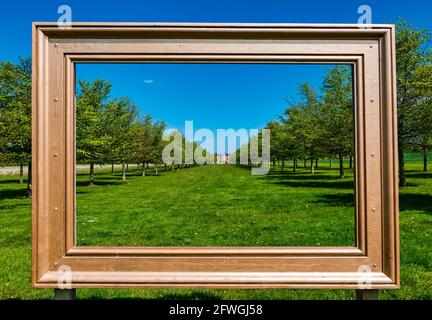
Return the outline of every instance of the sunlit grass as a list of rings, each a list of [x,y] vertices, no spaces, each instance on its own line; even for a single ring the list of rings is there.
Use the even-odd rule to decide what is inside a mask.
[[[290,245],[334,241],[352,241],[350,234],[333,238],[333,226],[323,233],[314,234],[319,226],[313,221],[332,222],[330,213],[353,214],[353,204],[347,199],[352,191],[352,182],[349,177],[343,181],[331,178],[337,171],[330,173],[324,168],[312,177],[302,168],[297,173],[299,180],[292,174],[271,173],[282,178],[252,177],[246,169],[214,167],[225,172],[210,179],[230,180],[224,188],[204,193],[204,186],[211,183],[199,177],[202,168],[191,168],[173,172],[162,173],[159,177],[138,177],[131,170],[127,183],[120,182],[119,176],[108,173],[96,177],[97,187],[85,187],[86,175],[79,176],[78,199],[78,225],[78,233],[84,243],[97,244],[110,241],[120,244],[135,240],[135,244],[186,245],[253,245]],[[401,238],[401,290],[381,290],[380,299],[432,299],[432,250],[430,245],[432,231],[432,174],[421,172],[422,163],[408,163],[408,186],[401,190],[401,212],[400,216]],[[18,176],[0,176],[0,299],[39,299],[52,297],[52,289],[31,289],[31,200],[25,198],[25,185],[18,185]],[[164,290],[106,289],[79,289],[78,298],[132,298],[161,299],[174,298],[197,299],[349,299],[354,298],[354,290],[189,290],[168,289]],[[101,222],[125,221],[122,213],[134,214],[137,202],[120,200],[121,197],[137,198],[142,206],[138,211],[150,214],[147,219],[129,222],[132,225],[146,223],[130,232],[123,231],[116,225],[106,224],[110,233],[91,236]],[[223,201],[238,209],[243,208],[248,212],[255,212],[255,219],[236,220],[229,210],[215,210],[222,214],[228,213],[228,220],[218,220],[213,205]],[[99,192],[104,193],[112,188],[114,197],[104,200],[114,204],[115,200],[124,201],[115,213],[118,217],[111,220],[100,213],[109,207],[106,203],[93,204]],[[216,222],[239,222],[239,227],[226,230],[231,235],[228,240],[221,237],[222,231],[216,226],[206,226],[211,232],[199,230],[196,235],[194,227]],[[180,198],[185,208],[198,203],[200,207],[186,219],[176,216],[176,212],[182,215]],[[274,213],[278,223],[283,221],[285,225],[276,227],[258,212]],[[301,230],[305,232],[300,236],[285,235],[284,230]],[[306,213],[302,208],[306,204],[310,205],[309,216],[295,217]],[[297,225],[283,219],[287,215],[293,218]],[[160,234],[155,230],[159,223],[164,232]],[[110,183],[102,184],[103,178],[107,181],[116,181],[115,185]],[[88,205],[92,211],[86,210],[81,205]],[[130,187],[137,189],[133,192],[126,192]],[[340,194],[347,194],[346,198],[338,198]],[[272,204],[272,200],[279,200],[280,204]],[[271,202],[262,201],[270,196]],[[141,229],[149,233],[140,235]],[[215,216],[202,217],[203,213]],[[330,179],[320,179],[328,174]],[[282,197],[291,192],[292,197]],[[194,196],[188,199],[190,190]],[[294,205],[301,200],[303,205]],[[252,218],[245,213],[243,217]],[[206,203],[214,199],[211,205]]]
[[[289,168],[283,171],[277,167],[266,176],[252,176],[249,168],[230,165],[207,165],[179,170],[163,172],[159,175],[140,176],[139,172],[131,171],[126,182],[121,181],[120,174],[99,173],[95,178],[97,186],[87,187],[87,174],[78,174],[77,201],[77,245],[142,246],[338,246],[355,246],[354,211],[354,196],[352,175],[342,180],[337,177],[337,170],[319,170],[313,175],[301,168],[294,173]]]

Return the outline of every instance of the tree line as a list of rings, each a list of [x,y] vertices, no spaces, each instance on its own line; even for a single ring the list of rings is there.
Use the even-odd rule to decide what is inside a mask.
[[[349,157],[351,167],[354,154],[353,123],[353,114],[352,65],[337,65],[328,70],[323,80],[322,88],[318,91],[306,82],[299,86],[299,101],[292,103],[278,119],[267,124],[266,128],[270,129],[271,160],[274,166],[276,162],[282,162],[282,171],[286,160],[291,159],[293,164],[293,170],[295,171],[301,158],[304,162],[305,167],[307,162],[312,174],[318,165],[318,159],[337,159],[339,163],[339,174],[342,179],[345,175],[343,163],[345,158]]]
[[[122,167],[122,180],[126,180],[126,171],[129,163],[135,163],[144,177],[149,166],[158,174],[158,167],[163,164],[164,166],[171,165],[173,171],[177,164],[177,167],[184,167],[189,165],[174,163],[174,149],[169,152],[167,159],[163,159],[163,150],[170,143],[181,143],[178,149],[182,151],[181,158],[185,159],[185,145],[190,143],[192,151],[205,152],[198,144],[186,140],[184,136],[178,131],[165,133],[166,125],[164,121],[154,121],[150,115],[141,115],[137,106],[129,97],[122,97],[110,98],[112,88],[111,84],[104,80],[86,81],[80,79],[76,100],[76,162],[89,164],[89,185],[94,185],[94,168],[96,164],[105,164],[110,163],[114,172],[114,163],[120,163]],[[196,165],[194,161],[191,165]]]
[[[426,28],[420,29],[414,27],[401,19],[397,26],[396,39],[397,85],[398,137],[399,181],[401,186],[406,186],[405,159],[406,152],[421,152],[423,156],[423,171],[428,171],[428,155],[432,148],[432,58],[430,42],[431,38],[430,30]]]
[[[166,126],[164,122],[155,121],[148,115],[140,116],[136,105],[129,97],[110,98],[112,87],[110,83],[104,80],[86,81],[80,80],[76,98],[76,162],[89,164],[89,185],[94,185],[94,168],[96,164],[102,164],[111,163],[113,169],[115,163],[122,163],[122,179],[126,181],[126,166],[130,163],[145,164],[152,163],[157,164],[161,162],[162,144],[162,135]],[[143,165],[143,175],[146,169]]]
[[[31,111],[31,58],[19,59],[19,62],[15,64],[11,62],[0,62],[0,161],[3,163],[19,165],[20,169],[20,183],[23,183],[23,169],[26,165],[28,169],[27,187],[29,196],[31,195]]]
[[[271,160],[274,166],[276,162],[281,162],[284,170],[286,160],[290,160],[293,164],[292,169],[296,170],[299,160],[303,160],[303,167],[308,166],[313,174],[319,159],[328,159],[331,165],[333,159],[337,159],[339,166],[339,177],[344,178],[344,159],[349,159],[349,167],[353,167],[354,147],[354,119],[352,81],[352,71],[350,66],[344,65],[339,65],[330,69],[324,77],[321,88],[317,90],[306,83],[299,86],[299,101],[289,104],[283,115],[268,123],[266,127],[271,130]],[[398,137],[399,181],[401,186],[406,186],[405,157],[408,152],[422,153],[423,158],[423,172],[429,171],[428,157],[432,148],[432,57],[430,47],[431,34],[427,28],[418,29],[401,19],[396,26],[396,45]],[[239,158],[240,150],[236,150]]]
[[[158,174],[158,167],[163,163],[162,152],[164,147],[174,139],[164,139],[165,122],[153,120],[150,115],[141,115],[137,106],[129,97],[119,97],[111,98],[112,84],[104,80],[98,80],[90,81],[80,80],[77,87],[75,128],[76,140],[76,164],[89,164],[89,185],[95,185],[94,177],[95,165],[110,164],[113,172],[115,164],[122,164],[122,180],[126,180],[126,172],[129,163],[136,163],[144,177],[149,166]],[[0,159],[2,163],[16,164],[20,165],[20,183],[23,183],[23,167],[28,165],[28,191],[31,196],[31,59],[20,59],[18,64],[7,62],[1,62],[0,69]],[[195,143],[189,142],[181,135],[182,144],[191,143],[193,151],[200,147]],[[171,169],[174,170],[174,162]]]

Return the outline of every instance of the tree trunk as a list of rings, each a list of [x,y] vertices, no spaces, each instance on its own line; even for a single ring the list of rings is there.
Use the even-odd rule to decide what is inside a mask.
[[[273,170],[276,166],[276,161],[277,160],[273,159]]]
[[[146,173],[145,169],[145,165],[143,162],[142,167],[142,176],[144,177]]]
[[[158,172],[158,165],[157,164],[153,165],[155,166],[155,173],[157,176]]]
[[[122,163],[122,180],[125,181],[126,181],[126,165],[123,161]]]
[[[19,184],[23,184],[23,176],[24,172],[23,163],[20,163],[20,177]]]
[[[428,154],[427,149],[424,149],[423,152],[423,165],[424,163],[423,170],[424,172],[428,172],[429,171],[428,164]]]
[[[284,171],[285,161],[286,160],[282,160],[282,168],[281,166],[282,170],[283,171]]]
[[[90,164],[89,180],[89,186],[94,186],[94,164],[92,161]]]
[[[304,160],[304,166],[302,167],[306,168],[307,164],[307,160]]]
[[[332,168],[332,158],[330,158],[329,161],[329,167]]]
[[[353,158],[351,154],[349,157],[349,169],[352,169],[353,163]]]
[[[28,173],[27,190],[27,194],[29,198],[32,198],[32,162],[30,161],[28,165]]]
[[[111,165],[111,173],[114,173],[114,162],[112,162]]]
[[[126,164],[126,171],[129,172],[129,164]]]
[[[174,173],[175,167],[174,162],[172,165],[172,170]]]
[[[399,143],[398,155],[399,161],[399,185],[402,187],[406,186],[406,179],[405,166],[405,162],[403,148],[402,148]]]
[[[343,157],[341,153],[339,153],[339,164],[340,178],[344,178],[345,177],[344,172],[344,170]]]
[[[295,157],[293,160],[293,172],[297,171],[296,170],[297,164],[297,160]]]
[[[314,164],[313,166],[314,162],[312,158],[310,160],[310,170],[311,174],[314,174]]]

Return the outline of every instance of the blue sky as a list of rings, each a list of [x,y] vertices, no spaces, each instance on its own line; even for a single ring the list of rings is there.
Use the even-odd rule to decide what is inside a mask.
[[[93,80],[98,79],[107,79],[111,80],[113,90],[111,96],[130,96],[139,107],[142,113],[147,113],[157,120],[163,120],[167,123],[169,128],[175,128],[183,131],[185,121],[194,120],[194,129],[207,128],[215,132],[217,128],[226,129],[230,128],[237,129],[242,128],[249,129],[265,127],[266,122],[277,118],[287,108],[287,101],[293,101],[297,100],[298,86],[303,83],[308,82],[313,86],[318,88],[322,81],[322,75],[333,66],[327,65],[253,64],[78,64],[76,70],[77,79]]]
[[[113,95],[127,95],[133,98],[144,113],[150,113],[154,118],[166,121],[170,127],[182,127],[183,120],[195,120],[196,127],[219,128],[260,128],[266,122],[282,112],[286,106],[285,99],[294,97],[299,83],[308,81],[314,85],[319,85],[325,67],[315,66],[212,65],[144,65],[102,66],[81,66],[78,70],[78,77],[92,79],[99,78],[110,79],[113,83]],[[361,1],[330,0],[326,1],[254,0],[144,0],[140,1],[78,0],[72,1],[42,0],[36,1],[3,1],[0,5],[0,34],[2,38],[0,45],[0,60],[16,61],[19,56],[25,57],[31,55],[31,22],[36,21],[56,21],[59,17],[57,10],[60,5],[67,4],[72,8],[72,19],[76,22],[92,21],[167,22],[269,22],[292,23],[356,23],[359,16],[357,9],[360,5],[367,4],[372,8],[372,23],[387,23],[396,21],[400,16],[419,27],[431,25],[432,1],[371,0]],[[229,111],[230,117],[225,117]]]
[[[373,14],[373,23],[385,23],[397,20],[398,16],[403,16],[408,21],[419,26],[431,25],[432,0],[364,0],[360,1],[340,0],[312,0],[308,1],[290,0],[120,0],[37,0],[24,0],[16,1],[6,0],[0,2],[0,34],[2,38],[0,45],[0,60],[13,60],[20,56],[29,56],[31,52],[31,22],[36,21],[57,21],[58,17],[57,8],[63,4],[71,5],[73,16],[73,21],[80,22],[96,21],[163,22],[269,22],[292,23],[356,23],[359,16],[357,9],[359,5],[366,4],[372,8]]]

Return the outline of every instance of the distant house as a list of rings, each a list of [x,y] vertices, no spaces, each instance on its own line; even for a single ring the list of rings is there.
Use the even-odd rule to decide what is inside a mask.
[[[226,154],[217,154],[217,164],[224,164],[229,163],[229,154],[225,153]]]

